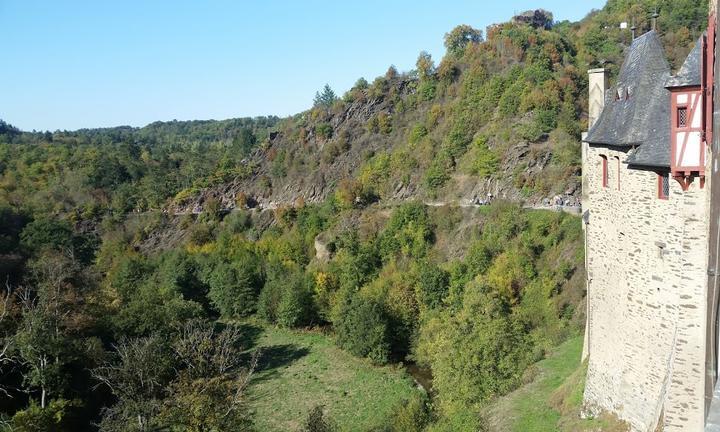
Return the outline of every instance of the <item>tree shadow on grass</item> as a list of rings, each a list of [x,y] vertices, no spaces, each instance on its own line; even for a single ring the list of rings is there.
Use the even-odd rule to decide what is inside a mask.
[[[215,326],[217,331],[223,330],[229,327],[239,330],[239,342],[243,349],[251,352],[256,350],[259,339],[263,332],[263,328],[257,325],[246,323],[231,323],[229,324],[216,322]]]
[[[259,358],[256,370],[257,373],[254,379],[255,383],[259,382],[271,380],[278,374],[281,369],[290,365],[305,356],[311,352],[305,347],[299,347],[294,344],[285,344],[259,348]]]

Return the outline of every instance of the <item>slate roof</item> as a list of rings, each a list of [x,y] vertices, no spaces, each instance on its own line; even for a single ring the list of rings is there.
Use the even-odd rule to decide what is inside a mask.
[[[678,74],[670,78],[666,83],[667,88],[694,86],[701,86],[701,49],[703,36],[701,36],[679,71]]]
[[[666,58],[658,35],[654,30],[634,39],[620,71],[617,84],[606,93],[605,106],[598,120],[590,130],[585,140],[587,143],[624,147],[638,147],[630,153],[626,162],[632,165],[641,165],[663,167],[669,166],[670,140],[670,92],[664,87],[670,76],[670,68]]]

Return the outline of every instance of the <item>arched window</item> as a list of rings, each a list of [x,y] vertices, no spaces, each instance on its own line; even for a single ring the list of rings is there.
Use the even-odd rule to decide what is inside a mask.
[[[620,173],[621,171],[620,158],[616,156],[614,159],[615,159],[616,163],[617,186],[617,190],[620,190]]]
[[[603,155],[601,155],[602,171],[602,187],[607,188],[608,186],[608,163],[607,156]]]

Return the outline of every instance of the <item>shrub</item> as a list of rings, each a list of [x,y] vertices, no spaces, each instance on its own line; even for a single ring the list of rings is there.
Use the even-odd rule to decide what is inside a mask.
[[[211,226],[205,223],[199,222],[194,224],[190,230],[189,240],[196,245],[202,245],[211,242],[213,239],[213,230]]]
[[[231,262],[223,262],[213,267],[204,279],[210,288],[208,296],[216,309],[226,318],[236,318],[248,316],[255,311],[259,292],[262,285],[262,278],[258,271],[259,261],[254,255],[247,253],[243,256],[237,257]]]
[[[435,80],[430,79],[428,80],[421,81],[418,87],[418,93],[420,96],[421,100],[426,101],[432,101],[435,97],[437,88],[437,84]]]
[[[416,124],[411,130],[408,141],[413,145],[419,143],[421,139],[425,137],[428,133],[427,129],[424,125],[420,124]]]
[[[440,155],[434,159],[424,174],[424,182],[429,189],[434,190],[444,186],[446,182],[450,179],[450,167],[449,167],[451,160],[445,155]]]
[[[390,357],[390,344],[388,319],[381,304],[371,300],[367,300],[358,295],[354,295],[346,304],[342,305],[334,323],[337,340],[337,344],[342,348],[359,357],[366,357],[376,364],[384,364],[388,362]]]
[[[42,408],[33,401],[27,409],[15,413],[11,421],[11,430],[15,432],[48,432],[69,431],[74,429],[68,425],[68,410],[73,408],[73,402],[63,399],[51,400],[46,407]]]
[[[500,299],[482,293],[483,287],[472,284],[465,288],[461,309],[455,313],[451,311],[444,311],[429,319],[422,329],[418,344],[417,357],[431,365],[433,372],[433,386],[438,392],[441,407],[446,411],[480,406],[484,402],[493,397],[508,392],[518,384],[526,367],[533,361],[531,344],[521,323],[508,314],[508,305]]]
[[[251,216],[247,211],[243,210],[235,210],[228,215],[223,221],[225,225],[227,231],[233,234],[238,234],[244,232],[252,226],[252,220]]]
[[[495,152],[487,146],[487,137],[481,135],[476,138],[473,143],[476,153],[476,158],[474,166],[474,172],[479,176],[485,178],[491,177],[493,175],[497,172],[499,163],[498,157]]]
[[[279,262],[274,262],[268,265],[268,276],[259,298],[258,313],[267,322],[290,328],[300,327],[311,323],[315,314],[313,310],[312,291],[303,274],[299,268],[286,266]]]
[[[338,429],[337,428],[332,421],[325,416],[324,411],[324,407],[319,405],[314,407],[308,414],[301,432],[332,432]]]
[[[425,261],[420,261],[417,265],[417,278],[416,293],[419,303],[424,307],[428,309],[433,309],[441,306],[444,298],[448,293],[450,278],[448,272],[440,268],[435,264]]]
[[[417,258],[424,256],[433,238],[433,233],[430,221],[425,207],[422,203],[412,202],[401,205],[395,210],[379,239],[381,257],[388,259],[397,254]]]
[[[321,123],[315,126],[315,133],[318,137],[319,138],[323,140],[327,140],[331,138],[333,134],[333,130],[332,126],[328,123]]]
[[[386,134],[390,134],[392,131],[392,117],[388,114],[383,112],[377,113],[377,130],[381,133]]]
[[[427,395],[422,394],[418,394],[410,399],[404,401],[394,408],[389,429],[390,432],[423,432],[431,419],[430,407],[428,405]]]

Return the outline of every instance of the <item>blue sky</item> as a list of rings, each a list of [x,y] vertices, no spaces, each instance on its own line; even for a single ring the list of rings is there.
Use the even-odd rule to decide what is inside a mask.
[[[141,126],[156,120],[219,119],[273,114],[284,116],[309,108],[316,90],[328,83],[341,95],[361,76],[370,80],[384,73],[392,63],[400,70],[412,70],[419,51],[426,50],[438,61],[444,53],[443,35],[457,24],[468,24],[483,30],[489,24],[508,20],[515,12],[541,7],[552,11],[557,19],[579,20],[594,8],[601,8],[605,0],[507,0],[503,1],[465,0],[424,1],[420,0],[370,0],[350,2],[323,0],[284,1],[274,0],[251,1],[211,0],[202,1],[118,0],[0,0],[0,40],[3,46],[0,67],[0,118],[25,130],[49,130],[124,125]]]

